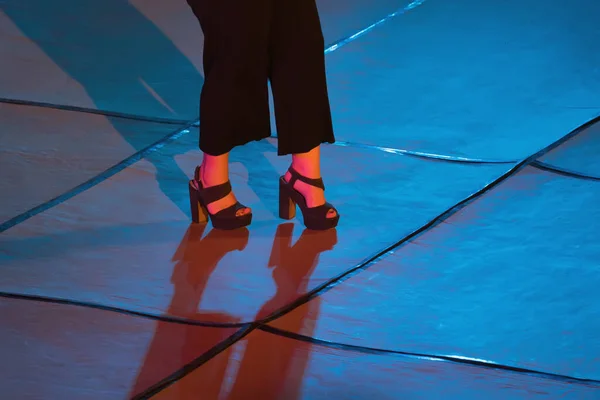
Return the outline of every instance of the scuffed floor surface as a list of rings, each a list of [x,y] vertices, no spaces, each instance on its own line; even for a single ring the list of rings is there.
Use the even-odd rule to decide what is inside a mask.
[[[600,51],[599,1],[510,0],[495,4],[472,0],[318,0],[326,43],[329,89],[338,144],[323,146],[323,170],[328,198],[343,215],[338,229],[318,233],[304,229],[299,219],[287,222],[277,219],[277,181],[291,160],[277,157],[277,136],[236,149],[231,156],[231,179],[238,198],[255,210],[251,228],[227,233],[191,223],[186,183],[202,156],[197,148],[197,115],[202,76],[202,34],[184,0],[76,0],[0,0],[0,359],[0,399],[12,400],[200,399],[204,400],[447,399],[600,399]]]

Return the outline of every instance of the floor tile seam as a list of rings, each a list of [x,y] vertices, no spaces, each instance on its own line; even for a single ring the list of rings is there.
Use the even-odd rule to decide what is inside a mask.
[[[34,302],[53,305],[88,309],[136,318],[165,323],[182,325],[191,327],[218,328],[230,329],[247,327],[257,321],[251,321],[235,323],[221,323],[198,320],[165,314],[157,314],[102,304],[65,298],[61,298],[49,296],[0,291],[0,299],[6,299],[18,301]]]
[[[42,102],[7,98],[0,98],[0,104],[6,104],[27,107],[45,108],[60,111],[96,115],[115,118],[131,120],[140,122],[170,125],[181,125],[185,126],[198,120],[197,118],[193,120],[173,119],[169,118],[153,117],[107,110],[103,110],[77,106],[63,104]]]
[[[437,162],[446,163],[466,165],[506,165],[515,164],[521,160],[515,159],[505,159],[507,160],[478,158],[433,153],[416,150],[410,150],[385,146],[355,142],[337,140],[333,143],[325,143],[324,146],[330,146],[356,148],[385,152],[386,153]],[[278,140],[277,135],[271,135],[270,139]]]
[[[182,136],[188,133],[193,124],[191,123],[183,127],[180,127],[169,134],[122,160],[100,173],[80,184],[47,201],[1,223],[0,224],[0,234],[17,225],[72,198],[90,189],[107,180],[132,165],[145,158],[152,153],[157,151]]]
[[[148,399],[156,395],[192,373],[199,368],[243,339],[257,328],[253,324],[239,329],[234,333],[222,341],[188,363],[145,389],[141,392],[131,397],[131,400],[143,400]]]
[[[583,180],[592,181],[600,181],[600,177],[584,174],[570,170],[562,168],[552,164],[543,162],[538,160],[533,162],[531,166],[537,169],[553,174],[560,175],[565,177]]]
[[[372,31],[382,25],[383,25],[397,17],[403,15],[412,10],[424,4],[427,0],[413,0],[407,5],[399,8],[366,27],[352,34],[337,40],[332,44],[326,48],[325,53],[326,55],[350,43]]]
[[[268,325],[261,325],[257,329],[270,334],[281,337],[310,344],[343,351],[366,354],[389,356],[399,356],[411,359],[418,360],[440,362],[449,362],[455,364],[466,365],[480,368],[498,370],[514,373],[530,375],[545,379],[580,385],[589,385],[595,388],[600,388],[600,380],[587,378],[582,378],[566,375],[497,363],[490,361],[476,358],[438,354],[431,354],[378,348],[349,344],[326,340],[300,334]]]

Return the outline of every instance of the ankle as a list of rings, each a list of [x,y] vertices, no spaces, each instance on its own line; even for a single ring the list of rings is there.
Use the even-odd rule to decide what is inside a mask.
[[[314,166],[301,164],[292,164],[292,168],[301,175],[307,178],[316,179],[320,178],[321,177],[320,168]],[[286,173],[289,174],[289,172]]]
[[[295,170],[300,174],[308,178],[316,179],[321,177],[320,160],[320,155],[319,148],[316,148],[307,153],[300,154],[296,154],[292,156],[292,162],[291,167]]]
[[[204,155],[201,166],[201,174],[200,178],[202,182],[211,185],[223,184],[229,180],[229,172],[228,153],[222,155],[216,156]]]

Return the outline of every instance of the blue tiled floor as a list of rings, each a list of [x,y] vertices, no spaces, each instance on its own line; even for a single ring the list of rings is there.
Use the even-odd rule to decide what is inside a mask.
[[[0,323],[0,397],[19,399],[352,399],[600,399],[600,291],[600,166],[597,155],[600,148],[600,99],[598,4],[589,0],[508,2],[496,6],[472,0],[442,1],[318,1],[326,43],[333,44],[397,12],[395,16],[327,53],[328,78],[338,143],[323,147],[323,171],[329,199],[343,216],[336,231],[310,232],[297,220],[285,223],[277,218],[277,180],[290,161],[276,156],[277,137],[236,149],[231,155],[231,179],[238,197],[254,209],[254,223],[247,231],[221,232],[190,223],[186,183],[202,156],[197,148],[198,91],[202,84],[202,35],[184,1],[139,0],[98,2],[62,0],[54,2],[7,0],[0,7]]]

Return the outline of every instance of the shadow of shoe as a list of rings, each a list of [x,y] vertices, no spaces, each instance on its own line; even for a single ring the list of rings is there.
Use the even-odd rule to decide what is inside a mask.
[[[241,400],[250,398],[295,400],[301,397],[301,388],[311,352],[311,344],[262,331],[256,331],[247,336],[245,351],[233,386],[225,399],[230,400]],[[275,311],[304,295],[306,291],[310,276],[318,262],[319,254],[333,249],[337,242],[337,231],[333,229],[325,231],[313,231],[305,229],[296,242],[292,244],[294,224],[286,223],[279,225],[275,236],[268,268],[273,268],[273,277],[277,286],[277,291],[273,298],[262,307],[255,319],[260,320],[272,316]],[[302,328],[305,334],[311,335],[315,324],[320,309],[320,297],[309,300],[308,306],[285,315],[286,329],[296,333]]]
[[[239,327],[241,319],[223,312],[198,312],[198,308],[210,276],[225,256],[231,252],[244,250],[248,243],[250,232],[246,229],[228,231],[212,230],[204,236],[206,225],[196,224],[189,226],[172,259],[175,263],[171,281],[174,286],[171,302],[166,314],[195,321],[200,321],[219,326]],[[183,366],[221,341],[234,332],[231,328],[203,327],[158,321],[154,334],[132,390],[132,395],[138,394]],[[225,374],[225,365],[220,373]]]

